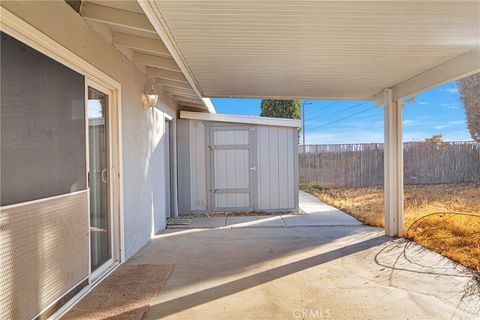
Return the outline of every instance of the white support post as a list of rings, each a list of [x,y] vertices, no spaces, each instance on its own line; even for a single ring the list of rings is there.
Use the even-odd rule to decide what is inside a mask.
[[[385,220],[385,234],[388,236],[401,236],[403,229],[403,149],[402,126],[402,105],[401,101],[396,101],[392,99],[392,90],[388,88],[384,90],[384,99],[384,196],[385,204],[384,208]]]

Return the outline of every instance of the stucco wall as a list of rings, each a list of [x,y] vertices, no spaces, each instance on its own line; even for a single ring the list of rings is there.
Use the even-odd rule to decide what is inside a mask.
[[[143,110],[142,95],[152,84],[148,78],[118,50],[92,29],[90,25],[62,0],[55,1],[2,1],[1,5],[16,15],[116,80],[122,85],[122,97],[123,174],[124,188],[124,217],[125,255],[127,259],[140,249],[150,238],[152,233],[165,228],[164,135],[164,111],[172,116],[176,115],[176,103],[163,93],[159,97],[158,109],[155,113],[155,118],[151,118],[153,113]]]

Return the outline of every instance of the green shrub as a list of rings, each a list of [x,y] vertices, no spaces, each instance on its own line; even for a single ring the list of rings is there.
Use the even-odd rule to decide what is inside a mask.
[[[322,192],[324,189],[323,187],[317,184],[304,183],[306,184],[300,184],[300,189],[306,192],[308,192],[310,193],[314,191]]]

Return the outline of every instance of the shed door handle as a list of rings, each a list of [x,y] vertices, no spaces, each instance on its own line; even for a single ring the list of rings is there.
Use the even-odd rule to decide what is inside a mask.
[[[104,183],[108,183],[107,176],[107,168],[103,169],[101,172],[101,176],[102,180]]]
[[[256,167],[254,166],[249,168],[249,169],[253,171],[256,171]]]

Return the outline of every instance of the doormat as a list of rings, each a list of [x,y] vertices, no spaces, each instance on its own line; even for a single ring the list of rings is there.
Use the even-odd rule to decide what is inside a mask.
[[[158,294],[161,288],[172,273],[175,267],[174,265],[136,264],[123,264],[96,287],[66,314],[61,319],[90,320],[110,319],[129,320],[140,320],[148,309],[150,305],[152,298]]]
[[[167,221],[167,225],[189,225],[192,221],[194,219],[186,218],[172,218]]]

